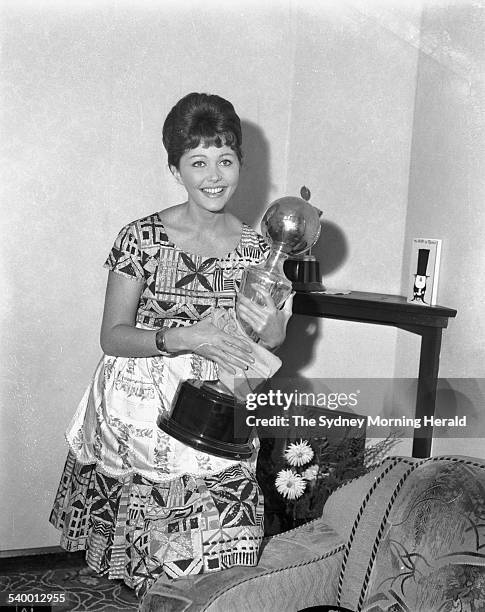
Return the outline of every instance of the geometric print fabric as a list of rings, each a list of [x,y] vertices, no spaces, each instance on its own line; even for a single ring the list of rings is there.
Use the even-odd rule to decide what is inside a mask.
[[[162,574],[172,578],[224,569],[237,565],[256,565],[263,532],[263,496],[252,471],[242,464],[236,464],[218,474],[205,477],[185,475],[167,482],[155,483],[135,474],[121,480],[103,475],[95,465],[81,466],[70,452],[68,457],[50,519],[53,525],[62,531],[61,545],[68,550],[87,549],[87,563],[94,570],[111,578],[122,579],[141,595]]]
[[[204,257],[179,249],[168,237],[158,212],[129,224],[121,230],[105,263],[106,268],[144,283],[137,313],[137,323],[151,327],[172,326],[199,320],[205,316],[215,307],[233,307],[242,271],[250,265],[255,265],[263,261],[269,251],[268,244],[251,228],[243,223],[239,243],[235,249],[223,257]]]
[[[167,480],[183,473],[203,473],[218,472],[228,466],[229,460],[199,452],[170,437],[157,427],[158,416],[169,411],[180,382],[187,379],[212,380],[218,376],[215,362],[196,354],[182,353],[175,355],[162,355],[145,358],[102,356],[90,385],[80,403],[67,433],[68,444],[82,464],[100,463],[103,473],[119,478],[132,471],[152,480]],[[167,237],[158,213],[129,224],[119,234],[105,265],[111,270],[131,278],[131,282],[140,282],[141,294],[137,311],[137,327],[145,329],[179,326],[189,326],[218,309],[234,306],[237,285],[247,265],[262,263],[269,248],[250,226],[243,225],[238,246],[224,258],[202,257],[181,251]]]
[[[254,475],[254,466],[216,458],[183,446],[156,428],[156,415],[169,409],[174,390],[182,379],[210,377],[212,362],[191,354],[173,357],[127,358],[104,356],[67,433],[70,449],[50,519],[53,525],[62,530],[61,545],[69,551],[86,550],[86,561],[93,570],[124,581],[141,593],[162,573],[172,577],[221,569],[235,565],[256,565],[263,531],[263,499]],[[268,254],[268,244],[251,228],[243,223],[238,246],[223,258],[203,257],[183,251],[169,240],[159,212],[124,226],[117,238],[104,266],[143,285],[136,317],[137,325],[145,329],[190,325],[209,315],[216,308],[233,308],[242,273],[247,266],[260,264]],[[146,475],[156,473],[161,483]],[[137,420],[144,409],[144,420]]]

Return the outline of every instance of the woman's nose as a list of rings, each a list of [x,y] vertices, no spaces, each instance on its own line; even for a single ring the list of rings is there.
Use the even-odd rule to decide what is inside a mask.
[[[212,182],[216,182],[220,180],[222,177],[221,172],[218,166],[217,165],[215,166],[209,166],[209,174],[208,179],[212,181]]]

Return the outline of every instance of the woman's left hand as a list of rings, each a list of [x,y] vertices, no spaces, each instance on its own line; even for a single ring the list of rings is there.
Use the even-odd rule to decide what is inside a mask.
[[[285,340],[287,323],[292,313],[292,307],[294,292],[288,297],[281,309],[277,308],[270,294],[262,289],[257,289],[265,305],[261,306],[239,293],[237,297],[237,304],[236,308],[238,316],[252,328],[261,339],[262,344],[267,348],[272,349],[278,347]]]

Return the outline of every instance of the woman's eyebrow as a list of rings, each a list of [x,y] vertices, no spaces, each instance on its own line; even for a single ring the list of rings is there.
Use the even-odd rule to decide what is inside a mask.
[[[189,159],[200,157],[206,158],[208,156],[207,155],[202,153],[199,153],[195,154],[189,155]],[[234,156],[235,154],[232,150],[231,151],[227,151],[220,154],[219,155],[219,159],[220,157],[229,156]]]

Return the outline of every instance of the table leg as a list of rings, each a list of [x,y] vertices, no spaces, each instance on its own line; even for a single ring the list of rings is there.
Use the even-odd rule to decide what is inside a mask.
[[[420,330],[421,340],[420,360],[417,392],[415,417],[421,419],[422,424],[424,416],[433,416],[435,412],[436,393],[437,385],[442,334],[442,328],[427,327]],[[421,429],[416,430],[414,435],[412,456],[418,458],[423,458],[430,457],[432,441],[433,429],[431,425],[422,425]]]

